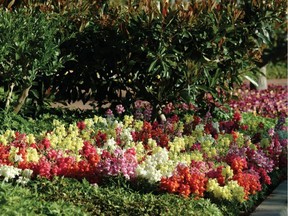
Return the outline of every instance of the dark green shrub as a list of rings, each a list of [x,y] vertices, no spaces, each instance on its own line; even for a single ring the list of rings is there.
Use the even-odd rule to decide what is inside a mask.
[[[158,9],[157,1],[129,1],[128,6],[114,3],[112,8],[107,2],[100,10],[95,10],[86,28],[78,34],[76,38],[65,43],[62,48],[75,54],[77,62],[67,62],[60,76],[55,79],[53,83],[54,88],[58,90],[57,97],[71,101],[95,99],[101,105],[108,101],[115,105],[120,102],[130,106],[137,99],[147,100],[152,103],[156,115],[162,105],[170,101],[178,101],[193,102],[201,108],[202,112],[213,111],[214,107],[230,98],[230,92],[235,83],[241,83],[248,70],[257,73],[257,65],[255,64],[261,57],[273,20],[284,11],[282,1],[270,2],[263,4],[259,1],[246,2],[238,1],[192,1],[184,7],[180,4],[168,6],[161,3]],[[126,97],[120,93],[126,92]]]

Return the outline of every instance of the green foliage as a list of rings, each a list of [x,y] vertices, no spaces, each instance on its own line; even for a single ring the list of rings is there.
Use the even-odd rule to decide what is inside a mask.
[[[29,182],[27,186],[15,185],[11,183],[4,183],[0,184],[0,211],[6,215],[15,215],[17,213],[23,215],[27,214],[38,215],[166,215],[218,215],[230,215],[232,216],[250,212],[280,183],[282,178],[287,175],[283,171],[279,170],[271,173],[272,185],[268,186],[264,186],[262,191],[254,195],[247,201],[240,205],[239,204],[217,200],[186,198],[170,194],[153,193],[135,190],[124,178],[106,178],[107,181],[100,185],[92,185],[85,180],[81,182],[77,180],[73,179],[57,177],[51,181],[46,179],[39,178]]]
[[[157,195],[150,193],[140,193],[129,188],[129,186],[124,182],[117,181],[113,183],[111,182],[105,186],[90,185],[87,181],[82,182],[72,179],[56,178],[51,182],[43,179],[39,179],[35,182],[31,183],[31,187],[36,187],[39,194],[42,199],[54,202],[58,200],[62,200],[68,203],[73,203],[74,205],[83,207],[85,211],[93,215],[172,215],[180,214],[183,215],[222,215],[215,205],[208,200],[201,199],[195,200],[192,198],[183,198],[178,196],[166,194],[161,195]]]
[[[195,103],[202,109],[202,113],[212,112],[218,103],[222,103],[230,98],[230,92],[235,83],[240,83],[248,71],[256,78],[257,66],[277,56],[278,60],[285,55],[282,51],[286,47],[285,8],[285,1],[269,1],[265,3],[259,0],[252,1],[193,1],[186,3],[165,4],[160,1],[101,1],[97,0],[71,1],[36,1],[4,1],[0,4],[16,13],[1,12],[8,24],[3,24],[2,29],[13,34],[1,34],[5,42],[1,56],[3,69],[1,80],[7,94],[2,101],[8,107],[10,102],[21,104],[28,91],[34,100],[28,102],[35,105],[43,104],[45,91],[51,84],[49,76],[53,74],[52,95],[56,94],[56,98],[71,101],[81,100],[85,103],[91,99],[96,99],[100,106],[109,102],[112,107],[119,103],[130,107],[137,98],[152,102],[155,116],[161,106],[171,101],[180,100]],[[77,35],[66,42],[57,41],[60,32]],[[61,56],[67,56],[70,52],[74,54],[77,61],[68,61],[63,69],[60,69],[65,61]],[[16,40],[15,46],[8,46],[11,39]],[[24,12],[18,9],[24,7],[33,8]],[[16,74],[12,80],[8,73]],[[65,21],[60,23],[59,14]],[[15,102],[15,92],[19,102]],[[27,24],[18,26],[17,22]],[[3,61],[9,57],[11,62]],[[36,34],[26,34],[30,31]]]
[[[274,64],[273,63],[269,63],[267,66],[267,78],[270,79],[286,79],[288,78],[287,67],[287,62],[285,61],[281,61]]]
[[[13,185],[9,183],[2,183],[0,186],[0,211],[2,215],[52,215],[61,215],[65,216],[72,215],[70,216],[79,215],[91,215],[86,213],[83,209],[70,203],[66,202],[62,200],[52,201],[44,200],[37,191],[32,190],[34,189],[25,188],[19,185]]]
[[[264,118],[260,116],[256,116],[252,113],[248,113],[242,113],[243,123],[249,126],[248,130],[243,132],[250,134],[254,134],[260,132],[260,131],[264,133],[268,131],[269,129],[274,128],[277,122],[277,119],[265,118]],[[260,123],[262,126],[262,128],[259,128]]]
[[[1,121],[0,129],[0,133],[4,133],[7,130],[13,130],[18,131],[21,133],[27,133],[38,134],[44,131],[48,131],[53,130],[53,120],[57,120],[67,125],[78,121],[87,118],[91,118],[98,113],[91,111],[71,110],[59,109],[49,109],[42,109],[42,112],[37,115],[36,117],[27,115],[17,114],[3,110],[0,111],[0,123]]]
[[[61,68],[66,60],[71,59],[68,55],[64,56],[61,56],[60,45],[64,39],[58,30],[61,17],[52,14],[48,15],[41,12],[35,9],[26,9],[22,8],[12,12],[2,9],[0,11],[1,22],[0,25],[0,45],[1,49],[0,56],[0,85],[3,86],[7,93],[6,98],[1,98],[1,100],[6,102],[5,108],[8,110],[11,102],[14,106],[14,110],[17,114],[21,108],[29,94],[29,90],[31,89],[35,99],[37,99],[36,102],[43,102],[44,92],[46,90],[41,88],[45,79],[54,74]],[[13,94],[17,95],[18,101],[12,101]],[[40,91],[37,92],[34,88],[40,85]]]
[[[96,99],[100,106],[108,102],[114,106],[118,103],[122,103],[127,107],[132,105],[136,99],[146,100],[152,103],[156,115],[161,106],[171,101],[180,100],[197,104],[205,114],[209,109],[212,114],[217,102],[222,103],[230,98],[230,93],[235,83],[241,83],[244,76],[247,72],[258,73],[256,63],[260,60],[264,49],[269,42],[269,36],[277,16],[283,14],[283,7],[282,2],[267,4],[263,4],[259,1],[246,2],[216,1],[193,1],[183,6],[179,4],[167,6],[156,1],[128,1],[128,6],[121,1],[115,2],[109,2],[91,12],[93,16],[73,39],[64,44],[62,48],[71,52],[76,56],[77,62],[67,62],[59,77],[55,77],[53,85],[57,90],[56,97],[70,101],[81,100],[85,102],[92,98]]]

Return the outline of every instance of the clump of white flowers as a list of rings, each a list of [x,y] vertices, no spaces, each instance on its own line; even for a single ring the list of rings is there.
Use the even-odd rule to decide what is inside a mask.
[[[31,178],[33,171],[29,169],[24,169],[24,170],[11,166],[6,165],[2,165],[1,167],[0,165],[0,180],[2,177],[4,182],[8,182],[10,180],[16,179],[16,182],[22,184],[26,184]]]
[[[138,177],[142,177],[146,179],[151,183],[154,183],[160,181],[163,176],[167,177],[171,176],[176,164],[175,162],[169,159],[169,153],[167,149],[159,147],[155,147],[157,148],[154,148],[152,154],[147,156],[145,160],[136,168],[136,174]]]

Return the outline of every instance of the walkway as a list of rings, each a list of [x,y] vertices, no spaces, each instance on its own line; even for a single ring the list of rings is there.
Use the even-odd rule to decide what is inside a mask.
[[[267,199],[262,202],[251,215],[252,216],[287,216],[287,180],[286,180],[279,185],[267,198]]]

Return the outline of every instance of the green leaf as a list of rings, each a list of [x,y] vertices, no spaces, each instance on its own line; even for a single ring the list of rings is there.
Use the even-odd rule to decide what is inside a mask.
[[[150,65],[148,71],[149,72],[155,71],[154,72],[156,71],[153,69],[155,69],[155,65],[156,65],[158,61],[156,58]]]
[[[257,82],[257,81],[254,80],[254,79],[247,75],[244,75],[244,77],[254,85],[257,87],[259,86]]]

